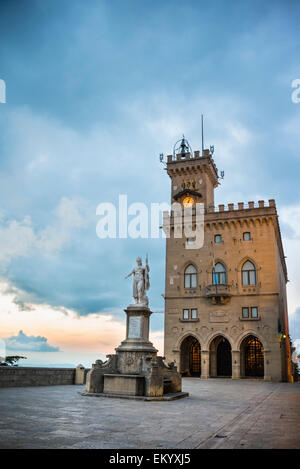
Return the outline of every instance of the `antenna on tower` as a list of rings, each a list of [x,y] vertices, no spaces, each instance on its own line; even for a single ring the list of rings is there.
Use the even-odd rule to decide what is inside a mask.
[[[204,138],[203,123],[203,114],[201,114],[201,122],[202,138],[202,155],[203,157],[204,145]]]

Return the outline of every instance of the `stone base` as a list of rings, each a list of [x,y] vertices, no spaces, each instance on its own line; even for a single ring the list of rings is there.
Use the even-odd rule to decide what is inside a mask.
[[[181,378],[174,363],[164,364],[163,357],[159,357],[154,354],[144,354],[139,351],[133,352],[135,359],[124,365],[124,358],[127,355],[120,352],[115,355],[110,355],[107,362],[97,361],[87,375],[87,385],[86,389],[87,393],[114,395],[121,395],[153,397],[160,397],[171,394],[177,393],[181,393]]]
[[[101,395],[106,397],[121,396],[132,396],[146,400],[170,400],[172,394],[172,399],[182,397],[186,397],[186,393],[181,394],[181,377],[177,370],[174,362],[167,364],[164,363],[164,357],[157,356],[157,351],[149,340],[149,319],[151,312],[149,308],[144,305],[130,305],[125,311],[127,316],[126,337],[125,339],[116,350],[116,354],[107,356],[108,360],[105,363],[98,359],[90,371],[87,376],[87,395]]]
[[[138,396],[144,396],[144,377],[135,375],[115,374],[104,374],[104,383],[103,394],[120,394]]]
[[[146,350],[124,349],[120,347],[117,349],[117,353],[118,361],[117,359],[118,367],[118,373],[125,374],[125,375],[130,374],[135,374],[137,375],[142,374],[143,366],[143,360],[147,359],[152,360],[157,358],[157,352],[154,348],[154,351],[145,349]]]
[[[95,393],[84,392],[82,393],[78,393],[83,396],[98,397],[119,398],[124,399],[128,399],[144,401],[171,401],[187,397],[189,396],[189,393],[185,392],[177,392],[173,393],[165,394],[161,396],[140,396],[136,395],[136,396],[131,395],[119,394],[115,394]]]

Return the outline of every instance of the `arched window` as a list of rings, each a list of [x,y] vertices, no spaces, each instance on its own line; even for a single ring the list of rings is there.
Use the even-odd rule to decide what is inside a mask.
[[[227,283],[226,274],[226,269],[224,265],[222,263],[218,262],[219,263],[216,263],[213,269],[212,278],[213,276],[213,284],[225,284]]]
[[[196,288],[197,286],[197,270],[194,265],[191,264],[186,267],[184,274],[184,287],[187,288]]]
[[[242,284],[245,285],[256,285],[256,270],[254,265],[251,261],[247,261],[243,264],[242,269]]]

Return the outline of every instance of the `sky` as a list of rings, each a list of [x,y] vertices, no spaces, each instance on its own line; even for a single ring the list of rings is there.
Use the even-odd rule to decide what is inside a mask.
[[[99,239],[96,234],[97,217],[95,208],[102,202],[118,203],[119,194],[126,194],[129,203],[169,202],[170,182],[159,160],[159,153],[171,154],[175,143],[184,133],[194,151],[201,148],[201,114],[204,114],[204,139],[206,147],[215,146],[214,158],[218,168],[225,171],[225,178],[215,192],[216,204],[276,199],[289,276],[288,296],[291,336],[300,343],[300,291],[299,287],[300,239],[300,203],[299,184],[300,162],[300,104],[292,101],[292,82],[300,77],[300,42],[299,23],[300,5],[298,1],[243,1],[113,0],[0,0],[0,79],[6,83],[6,103],[0,103],[0,338],[5,341],[7,353],[27,356],[26,365],[88,366],[117,347],[125,335],[125,308],[131,301],[131,280],[124,279],[134,266],[136,257],[149,254],[151,285],[149,296],[152,312],[150,338],[162,354],[163,347],[165,239]]]

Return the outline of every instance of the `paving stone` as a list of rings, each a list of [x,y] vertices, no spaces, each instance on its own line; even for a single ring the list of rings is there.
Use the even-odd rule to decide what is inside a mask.
[[[300,383],[276,383],[260,381],[217,379],[202,380],[190,378],[183,378],[183,390],[191,394],[188,398],[176,401],[164,402],[125,401],[121,399],[93,398],[79,395],[85,390],[81,385],[0,389],[0,448],[121,448],[176,448],[180,449],[201,448],[300,448]]]

